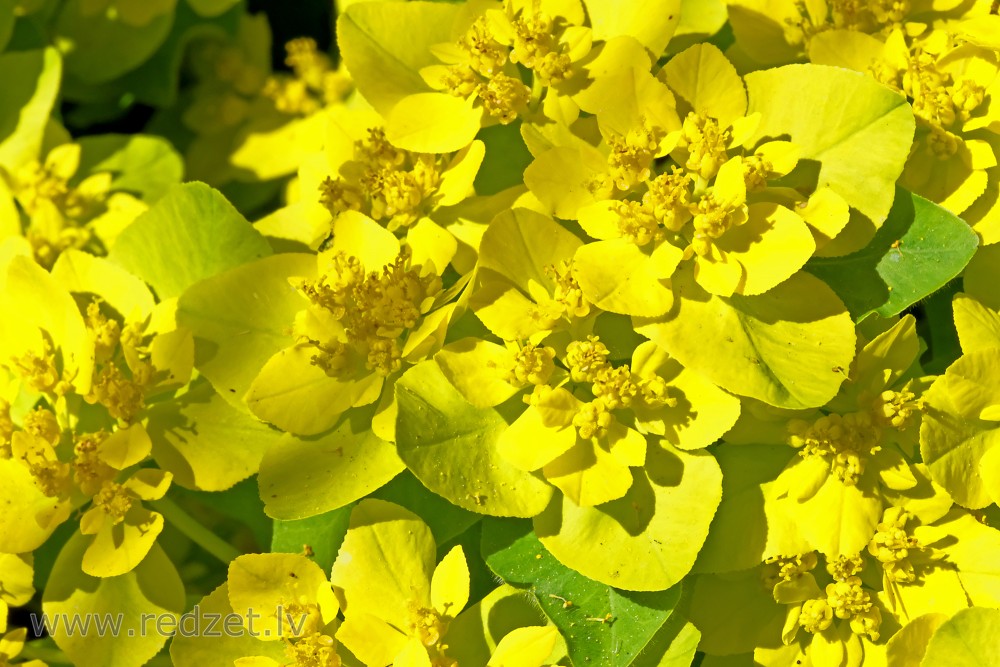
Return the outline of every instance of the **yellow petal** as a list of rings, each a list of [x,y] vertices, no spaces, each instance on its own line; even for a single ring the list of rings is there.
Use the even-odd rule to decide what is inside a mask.
[[[431,582],[431,599],[433,607],[441,614],[455,618],[468,602],[469,595],[470,577],[467,562],[461,545],[457,545],[451,549],[437,566],[434,571]]]
[[[497,645],[488,663],[488,667],[542,667],[552,651],[558,638],[558,633],[554,627],[529,626],[516,629],[507,634]]]

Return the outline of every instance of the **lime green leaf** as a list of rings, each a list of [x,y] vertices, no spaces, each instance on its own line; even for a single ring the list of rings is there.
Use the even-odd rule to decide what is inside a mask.
[[[369,395],[380,396],[383,380],[381,376],[364,370],[344,379],[329,376],[322,368],[312,362],[316,349],[310,345],[298,345],[281,350],[269,359],[249,388],[244,399],[253,414],[287,432],[305,436],[317,435],[333,427],[344,412]]]
[[[698,372],[728,391],[762,400],[778,407],[800,408],[823,405],[835,395],[844,378],[840,369],[848,368],[854,355],[855,333],[849,315],[836,295],[818,279],[800,272],[763,295],[747,297],[736,295],[726,298],[709,295],[696,284],[688,272],[681,270],[673,277],[674,289],[679,296],[671,316],[660,320],[636,320],[637,330],[658,343],[686,367]]]
[[[488,566],[508,583],[531,591],[544,612],[556,625],[566,640],[570,658],[574,664],[599,664],[611,667],[630,665],[670,616],[680,599],[680,586],[655,593],[622,591],[589,579],[557,561],[539,541],[527,521],[485,519],[483,526],[482,550]],[[610,615],[608,622],[584,621],[584,618],[603,619]]]
[[[387,482],[404,469],[393,445],[380,439],[371,432],[371,410],[353,410],[345,415],[336,429],[316,438],[302,438],[286,435],[267,450],[261,462],[258,480],[267,515],[281,519],[302,519],[342,507],[367,495]]]
[[[873,313],[886,317],[893,316],[937,290],[959,274],[975,253],[978,243],[977,236],[964,221],[933,203],[899,188],[896,198],[885,222],[868,245],[854,253],[838,257],[815,257],[807,265],[807,270],[827,283],[841,297],[856,322]]]
[[[415,475],[425,486],[458,506],[487,515],[531,517],[544,509],[552,494],[552,488],[536,475],[519,470],[501,457],[497,449],[498,438],[513,416],[507,404],[496,409],[474,407],[465,401],[433,362],[424,362],[407,371],[396,384],[399,413],[396,432],[399,455]]]
[[[589,187],[593,180],[607,171],[607,160],[597,149],[587,145],[575,147],[555,147],[539,155],[524,171],[524,183],[530,190],[555,216],[566,219],[575,219],[580,208],[595,203],[598,199]]]
[[[887,667],[918,667],[926,651],[927,645],[932,635],[948,617],[944,614],[930,613],[915,618],[904,626],[901,630],[891,637],[886,646],[886,653]]]
[[[959,505],[979,510],[993,502],[980,474],[980,461],[990,449],[1000,446],[1000,430],[995,422],[985,422],[968,413],[965,405],[958,403],[949,389],[949,378],[945,376],[937,379],[924,396],[926,407],[920,430],[920,445],[921,455],[935,481],[946,489]],[[975,371],[978,361],[990,362],[985,371],[995,367],[998,349],[994,348],[963,357],[951,367],[960,373],[965,367]]]
[[[171,400],[154,404],[147,411],[148,420],[147,429],[153,444],[153,456],[161,467],[172,472],[176,483],[184,487],[209,491],[221,491],[256,473],[266,450],[281,439],[281,434],[242,411],[235,409],[203,378],[194,382],[189,390]]]
[[[8,263],[5,288],[0,294],[0,347],[8,357],[31,352],[39,355],[43,352],[41,331],[47,332],[53,345],[61,352],[62,372],[82,394],[89,392],[92,381],[94,362],[94,350],[92,342],[76,303],[68,291],[51,275],[29,257],[16,256]]]
[[[352,512],[349,529],[331,573],[330,581],[343,595],[350,616],[370,614],[399,628],[406,628],[410,613],[408,601],[424,607],[430,607],[430,581],[434,567],[436,546],[429,529],[417,516],[398,506],[381,500],[367,499],[357,505]]]
[[[634,37],[657,57],[663,52],[680,21],[681,0],[584,0],[591,22],[594,40],[609,40],[617,36],[628,35]]]
[[[181,626],[184,630],[173,637],[170,644],[170,657],[175,667],[203,667],[207,665],[230,665],[237,659],[248,656],[265,656],[277,660],[285,659],[285,644],[281,642],[265,642],[242,630],[238,632],[222,632],[217,619],[223,619],[234,612],[229,602],[228,583],[223,583],[210,594],[200,600],[194,608],[181,617]],[[208,632],[212,623],[219,630],[218,634]],[[193,626],[201,631],[190,632]]]
[[[802,150],[801,159],[821,162],[818,187],[828,186],[879,226],[888,214],[894,197],[894,183],[901,173],[910,149],[915,126],[912,112],[904,97],[879,84],[869,76],[840,68],[818,65],[791,65],[748,74],[745,80],[749,94],[749,113],[762,112],[761,123],[751,145],[766,137],[777,138],[785,134]]]
[[[63,63],[54,48],[41,51],[11,52],[0,56],[0,71],[8,73],[5,79],[4,101],[0,109],[0,163],[10,170],[40,157],[47,124],[59,89]]]
[[[153,202],[165,195],[169,188],[181,181],[184,170],[183,161],[169,142],[160,137],[139,134],[127,135],[111,135],[81,137],[78,141],[82,151],[78,173],[85,174],[111,171],[113,178],[110,188],[135,193],[147,202]]]
[[[440,43],[453,41],[453,27],[459,8],[452,4],[425,2],[396,3],[367,2],[350,5],[337,21],[337,42],[345,63],[362,95],[383,115],[387,115],[394,105],[408,95],[430,90],[418,72],[421,68],[439,63],[429,48]]]
[[[559,636],[555,628],[535,626],[519,628],[506,635],[499,643],[488,663],[488,667],[542,667],[555,646]]]
[[[504,372],[514,367],[513,353],[505,347],[485,340],[470,337],[452,343],[435,354],[434,359],[446,377],[468,402],[477,407],[490,407],[500,404],[519,392],[519,388],[504,380]]]
[[[1000,244],[980,247],[966,268],[963,277],[963,284],[966,292],[980,301],[985,305],[996,310],[1000,310],[1000,290],[996,290],[996,285],[1000,283]]]
[[[81,564],[89,539],[77,533],[65,545],[56,560],[44,591],[42,609],[50,617],[91,619],[92,624],[97,618],[116,617],[123,619],[119,632],[100,635],[95,632],[69,634],[64,626],[53,630],[53,636],[57,644],[75,664],[81,667],[140,667],[155,655],[167,640],[167,636],[151,630],[147,619],[144,629],[141,618],[150,615],[164,619],[172,618],[176,620],[185,607],[184,585],[173,564],[158,545],[154,545],[144,560],[132,571],[116,577],[97,579],[81,572]]]
[[[769,537],[773,541],[780,516],[766,516],[765,494],[768,483],[775,479],[791,458],[796,455],[794,450],[783,445],[745,445],[737,447],[724,446],[713,450],[722,470],[722,500],[712,522],[709,534],[694,566],[694,571],[721,573],[748,569],[761,563],[773,551],[768,549]]]
[[[161,300],[179,295],[194,283],[249,261],[272,254],[268,243],[219,192],[202,183],[189,183],[171,188],[165,196],[119,235],[110,253],[110,258],[151,285]]]
[[[670,310],[674,300],[669,281],[653,256],[645,253],[633,243],[625,239],[612,239],[583,245],[575,254],[573,274],[587,299],[604,310],[615,313],[646,317],[658,317]],[[672,248],[669,243],[665,243],[663,247]]]
[[[481,519],[481,515],[461,508],[428,490],[413,474],[407,470],[373,493],[371,497],[391,502],[409,510],[420,517],[430,528],[437,544],[445,544],[463,533],[470,527]]]
[[[988,308],[975,299],[963,294],[957,294],[953,300],[954,320],[963,353],[970,353],[993,347],[1000,347],[1000,313]]]
[[[276,553],[300,553],[311,554],[311,558],[325,571],[329,570],[334,561],[348,529],[350,515],[353,505],[348,505],[331,511],[300,520],[274,520],[270,551]]]
[[[943,623],[931,637],[927,645],[926,653],[920,664],[927,667],[964,667],[970,665],[977,665],[983,667],[997,667],[1000,663],[1000,657],[996,650],[996,642],[1000,627],[1000,610],[985,608],[970,608],[959,612]]]
[[[733,65],[718,48],[710,44],[699,44],[676,55],[664,66],[662,73],[668,85],[693,108],[694,112],[702,116],[716,118],[724,126],[728,126],[745,115],[747,107],[746,91],[742,81]]]
[[[84,12],[84,0],[70,0],[61,7],[55,21],[55,42],[66,52],[66,73],[88,84],[99,84],[109,82],[142,64],[163,44],[170,32],[174,19],[173,2],[144,25],[134,25],[126,21],[124,12],[113,13],[104,11]]]
[[[4,550],[14,553],[28,553],[39,547],[45,542],[55,529],[69,514],[70,508],[56,499],[45,496],[34,480],[28,468],[16,459],[0,459],[0,529],[4,536]]]
[[[61,253],[52,269],[52,275],[65,289],[86,299],[96,296],[115,309],[120,316],[129,321],[143,321],[154,309],[155,301],[146,284],[117,265],[104,258],[98,257],[85,252],[70,249]]]
[[[665,445],[661,447],[649,446],[644,470],[633,469],[634,481],[628,493],[622,498],[598,507],[579,507],[564,497],[559,498],[534,520],[535,531],[542,543],[560,562],[594,580],[628,590],[650,591],[670,589],[689,572],[707,536],[710,524],[720,501],[722,476],[718,464],[711,455],[703,451],[683,452]]]
[[[447,639],[449,647],[448,655],[462,665],[486,664],[500,641],[517,628],[538,626],[549,622],[538,607],[530,593],[523,592],[509,585],[503,584],[464,611],[450,624]],[[561,648],[565,655],[565,645]]]
[[[473,108],[470,102],[446,93],[429,92],[407,96],[394,106],[386,121],[386,136],[395,145],[406,150],[425,153],[447,153],[461,150],[471,143],[479,129],[483,113],[482,108]]]
[[[700,649],[711,655],[728,655],[749,652],[771,638],[770,646],[780,645],[781,630],[786,614],[786,607],[775,603],[771,590],[762,583],[762,573],[759,567],[721,575],[702,575],[695,578],[690,609],[688,616],[702,633]],[[744,663],[735,662],[749,667],[756,664],[752,658]]]
[[[196,366],[231,404],[243,411],[249,411],[242,399],[263,366],[275,353],[292,342],[289,329],[296,315],[307,303],[289,283],[289,277],[309,278],[316,272],[316,257],[309,254],[281,254],[240,266],[193,286],[178,301],[177,323],[192,330],[196,338]]]
[[[319,566],[301,554],[266,553],[241,555],[231,562],[228,569],[229,601],[235,613],[247,618],[253,616],[260,621],[259,631],[266,641],[282,640],[282,634],[289,634],[289,628],[282,629],[282,624],[287,619],[293,624],[301,623],[300,614],[309,613],[308,605],[317,605],[323,620],[319,623],[320,627],[333,620],[338,610],[338,604],[324,572]],[[306,608],[292,611],[290,602]]]

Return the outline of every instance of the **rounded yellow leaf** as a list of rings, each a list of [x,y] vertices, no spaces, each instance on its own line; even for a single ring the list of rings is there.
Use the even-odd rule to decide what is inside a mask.
[[[693,46],[676,55],[663,67],[662,74],[670,88],[692,106],[694,113],[719,120],[721,125],[726,126],[745,115],[747,108],[747,96],[742,80],[733,65],[715,45],[705,43]]]
[[[349,619],[360,613],[369,614],[398,628],[408,628],[413,604],[423,608],[431,608],[431,577],[434,567],[436,545],[430,530],[419,517],[397,505],[376,499],[367,499],[360,502],[351,513],[350,526],[332,569],[330,580],[345,602],[345,613]]]
[[[260,624],[255,629],[263,641],[275,641],[318,630],[334,619],[337,613],[337,603],[326,577],[321,568],[303,555],[269,553],[265,554],[248,554],[240,556],[229,565],[228,576],[229,602],[234,612],[248,618],[251,613]]]
[[[666,444],[661,447],[649,447],[644,470],[633,470],[634,482],[625,497],[598,507],[580,507],[567,498],[554,502],[534,520],[535,531],[542,543],[560,562],[601,583],[628,590],[663,590],[677,583],[689,572],[708,533],[709,526],[721,499],[722,474],[717,461],[707,452],[681,452]]]
[[[632,243],[624,239],[613,239],[588,244],[581,247],[575,255],[573,274],[588,301],[609,312],[644,317],[658,317],[668,312],[674,302],[674,296],[668,280],[661,279],[662,270],[652,258]]]
[[[431,581],[431,600],[433,606],[440,614],[454,618],[465,608],[469,598],[470,576],[467,562],[461,545],[457,545],[448,552],[435,569]]]
[[[558,637],[558,632],[555,627],[530,626],[515,629],[503,637],[494,651],[488,663],[488,667],[542,667],[554,648]]]
[[[402,99],[393,107],[386,120],[386,135],[390,142],[399,148],[420,153],[448,153],[461,150],[472,142],[480,128],[483,118],[483,109],[472,106],[472,99],[467,100],[445,93],[430,92],[410,95]]]

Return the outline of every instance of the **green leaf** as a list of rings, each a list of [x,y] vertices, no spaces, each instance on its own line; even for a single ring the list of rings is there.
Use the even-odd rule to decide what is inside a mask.
[[[194,285],[179,299],[177,317],[179,324],[192,330],[196,338],[196,366],[231,404],[245,412],[249,412],[243,397],[265,363],[279,350],[293,342],[288,330],[296,315],[307,303],[287,281],[294,277],[310,278],[316,271],[316,257],[310,254],[279,254],[237,267]]]
[[[314,438],[302,438],[287,434],[265,453],[258,477],[261,495],[268,515],[280,519],[299,519],[317,515],[345,506],[367,495],[389,481],[405,468],[393,445],[378,438],[371,430],[372,410],[352,410],[341,419],[337,428]]]
[[[920,453],[935,482],[943,486],[960,506],[975,509],[983,508],[993,503],[980,472],[980,463],[989,450],[1000,446],[1000,430],[996,421],[983,421],[977,417],[978,410],[969,412],[949,389],[950,378],[946,375],[938,378],[924,394],[926,406],[920,430]],[[949,373],[960,378],[964,376],[995,377],[996,369],[1000,367],[1000,350],[992,348],[964,356],[949,368]]]
[[[185,0],[199,15],[207,17],[216,16],[228,10],[234,6],[241,3],[241,0]]]
[[[51,633],[58,645],[78,667],[140,667],[155,655],[166,642],[168,634],[157,632],[155,622],[150,626],[149,614],[169,624],[168,618],[176,619],[185,607],[184,585],[173,564],[158,545],[154,544],[146,558],[132,571],[116,577],[94,578],[81,572],[82,558],[91,539],[77,533],[64,547],[56,561],[43,594],[42,609],[50,618],[75,619],[93,624],[105,618],[121,618],[123,623],[117,633],[98,633],[94,624],[88,632],[70,633],[66,627],[53,628]]]
[[[63,62],[55,49],[33,51],[16,52],[0,55],[0,71],[5,72],[3,100],[0,104],[0,164],[8,169],[15,168],[31,160],[39,158],[45,133],[56,96],[59,90]]]
[[[736,394],[753,397],[779,407],[798,408],[822,406],[836,395],[855,353],[855,333],[849,314],[836,294],[816,277],[800,272],[766,293],[748,297],[736,295],[726,298],[710,295],[695,283],[689,271],[676,272],[672,282],[678,296],[674,310],[667,318],[655,320],[635,319],[636,330],[659,344],[686,367],[700,373],[723,388]]]
[[[125,94],[135,95],[137,101],[157,107],[167,107],[176,105],[182,65],[190,43],[200,39],[236,39],[241,21],[248,16],[241,2],[221,14],[210,18],[202,17],[188,5],[190,0],[179,2],[170,33],[157,51],[145,62],[113,83]]]
[[[159,200],[171,187],[182,180],[184,169],[183,161],[168,141],[159,137],[139,134],[131,135],[108,135],[81,137],[78,142],[81,148],[81,160],[77,175],[109,171],[113,174],[112,189],[133,192],[149,203]]]
[[[437,544],[442,545],[461,534],[482,518],[479,514],[460,508],[428,490],[410,471],[407,470],[370,495],[373,497],[388,501],[403,507],[418,515],[430,528]]]
[[[755,136],[747,145],[755,144],[765,137],[777,138],[786,134],[802,151],[800,159],[820,162],[818,187],[828,186],[848,203],[873,221],[877,227],[888,215],[894,196],[894,185],[902,170],[909,153],[915,125],[912,111],[904,97],[863,74],[831,66],[800,64],[754,72],[744,77],[750,99],[748,113],[761,112],[761,123]]]
[[[508,583],[531,591],[546,614],[556,625],[566,639],[570,658],[574,664],[598,664],[613,667],[629,666],[671,615],[680,598],[680,587],[676,586],[665,591],[640,593],[618,590],[594,581],[563,565],[548,552],[533,532],[529,522],[486,518],[483,524],[482,549],[488,566]]]
[[[423,67],[439,63],[429,48],[436,44],[453,41],[453,24],[458,14],[458,7],[446,3],[418,2],[396,3],[365,2],[351,5],[337,20],[337,42],[345,63],[362,96],[384,116],[405,96],[430,90],[418,72]]]
[[[480,130],[478,137],[485,145],[485,157],[474,182],[475,192],[480,195],[493,195],[507,188],[522,185],[524,171],[533,159],[521,136],[521,122],[519,120],[508,125],[498,124]]]
[[[140,65],[152,56],[169,35],[174,20],[174,11],[172,7],[154,17],[144,25],[133,25],[126,22],[120,12],[116,14],[104,11],[85,13],[82,8],[83,0],[69,0],[61,8],[55,20],[54,42],[66,51],[66,73],[88,84],[99,84],[111,81]]]
[[[202,183],[188,183],[172,187],[164,197],[120,234],[110,252],[110,258],[151,285],[161,300],[178,296],[188,287],[195,283],[245,263],[271,254],[270,245],[219,192]]]
[[[146,413],[148,419],[147,430],[153,442],[153,456],[161,467],[173,473],[175,483],[185,487],[209,491],[221,491],[256,473],[267,448],[279,441],[282,435],[256,419],[234,408],[222,398],[204,378],[199,378],[191,386],[189,390],[173,399],[153,404]]]
[[[0,3],[0,52],[5,49],[13,33],[14,27],[17,17],[14,10],[17,4],[16,0],[2,0]]]
[[[965,667],[973,664],[979,667],[1000,667],[1000,654],[997,650],[997,637],[1000,632],[1000,610],[987,608],[971,608],[960,611],[943,623],[931,637],[928,646],[920,667]]]
[[[694,566],[694,572],[730,572],[751,568],[761,563],[767,551],[769,528],[779,518],[765,516],[765,491],[761,487],[775,479],[795,453],[795,449],[782,445],[717,446],[713,451],[722,469],[722,500],[711,525],[709,534]]]
[[[487,515],[530,517],[542,512],[552,495],[552,487],[538,476],[517,469],[500,456],[496,445],[500,435],[514,416],[510,402],[496,408],[479,409],[469,404],[447,380],[436,363],[430,361],[415,366],[405,373],[396,384],[398,414],[396,433],[399,455],[417,478],[429,489],[457,505],[471,511]]]
[[[313,559],[325,572],[330,570],[348,529],[352,505],[347,505],[334,510],[299,520],[275,520],[270,551],[276,553],[302,553],[311,550]]]
[[[258,484],[256,478],[249,478],[222,492],[192,491],[179,486],[171,488],[171,494],[192,499],[192,506],[204,505],[248,527],[252,532],[261,550],[271,543],[273,520],[266,516],[263,510],[263,503],[259,496]],[[168,521],[167,530],[170,526]]]
[[[874,313],[886,318],[893,316],[942,287],[961,272],[976,251],[979,238],[964,221],[934,203],[901,189],[897,189],[897,196],[885,222],[868,245],[855,253],[838,257],[814,257],[806,266],[807,271],[824,280],[842,299],[856,322]]]
[[[705,451],[686,452],[674,449],[664,442],[661,446],[649,446],[644,469],[633,469],[634,483],[623,498],[595,507],[579,507],[564,496],[556,499],[533,523],[540,540],[559,561],[591,579],[628,590],[657,591],[672,587],[688,574],[708,534],[710,524],[721,499],[722,475],[717,461]]]

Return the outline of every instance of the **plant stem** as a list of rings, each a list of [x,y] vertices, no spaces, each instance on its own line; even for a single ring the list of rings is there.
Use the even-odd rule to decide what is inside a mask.
[[[167,496],[159,500],[148,502],[152,507],[163,515],[165,520],[185,535],[204,550],[224,563],[229,563],[241,554],[241,552],[220,538],[194,518]]]

